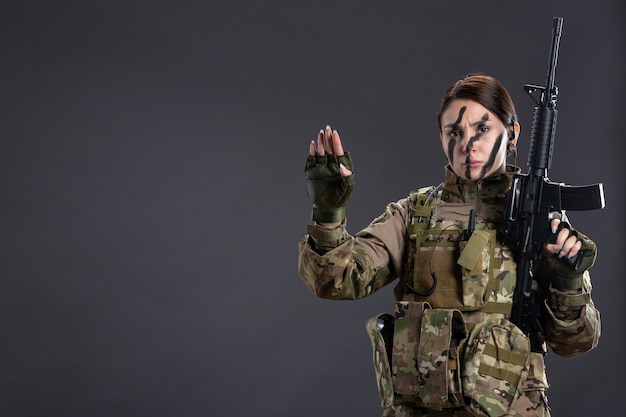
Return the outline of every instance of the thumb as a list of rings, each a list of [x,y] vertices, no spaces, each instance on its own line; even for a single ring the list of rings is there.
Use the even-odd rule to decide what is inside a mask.
[[[346,168],[344,164],[340,163],[340,172],[342,176],[347,177],[351,175],[352,175],[352,171],[347,168]]]

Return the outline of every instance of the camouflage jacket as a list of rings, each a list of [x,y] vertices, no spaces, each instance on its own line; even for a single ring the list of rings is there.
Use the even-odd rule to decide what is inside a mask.
[[[325,229],[315,225],[308,225],[307,234],[299,243],[298,272],[305,284],[320,298],[341,300],[359,299],[370,295],[401,277],[407,264],[408,231],[410,219],[410,197],[387,204],[386,210],[365,228],[353,236],[347,232],[345,222],[335,229]],[[564,357],[573,357],[588,351],[596,346],[600,333],[600,315],[591,298],[591,285],[589,272],[585,270],[582,276],[582,287],[577,289],[563,289],[554,284],[557,280],[547,280],[552,283],[539,295],[545,305],[544,326],[546,342],[555,353]],[[457,176],[446,166],[444,185],[436,209],[440,210],[446,205],[468,205],[474,208],[479,217],[486,219],[485,226],[490,229],[498,229],[506,204],[506,196],[517,168],[509,166],[506,173],[479,181],[467,181]],[[496,288],[490,296],[495,300],[510,302],[515,281],[508,285]],[[397,300],[405,299],[407,295],[403,282],[399,282],[394,292]],[[481,312],[463,312],[469,321],[480,320]],[[549,264],[543,261],[538,263],[543,274],[550,274]],[[579,233],[584,240],[595,246],[587,237]]]

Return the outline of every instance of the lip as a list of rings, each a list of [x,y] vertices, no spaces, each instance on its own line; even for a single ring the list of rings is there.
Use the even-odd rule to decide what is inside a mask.
[[[476,160],[473,160],[466,162],[465,165],[466,166],[470,168],[475,168],[480,166],[481,164],[481,162]]]

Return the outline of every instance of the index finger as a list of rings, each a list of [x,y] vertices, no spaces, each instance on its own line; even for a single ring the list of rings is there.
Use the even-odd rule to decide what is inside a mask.
[[[552,219],[550,224],[551,226],[551,230],[553,234],[557,232],[560,223],[560,219]]]

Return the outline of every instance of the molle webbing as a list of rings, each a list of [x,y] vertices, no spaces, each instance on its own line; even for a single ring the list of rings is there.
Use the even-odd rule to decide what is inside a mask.
[[[432,212],[431,202],[435,200],[434,196],[430,193],[420,192],[420,193],[411,195],[411,206],[410,215],[411,219],[410,228],[410,233],[414,233],[418,230],[425,230],[429,229]],[[429,191],[433,191],[431,188]]]
[[[488,228],[482,223],[477,224],[469,240],[460,242],[460,237],[466,225],[461,221],[452,221],[436,222],[437,228],[431,228],[433,213],[441,195],[434,187],[428,187],[410,195],[410,212],[407,261],[402,279],[407,284],[402,299],[417,301],[425,301],[437,308],[454,308],[463,311],[479,311],[487,313],[499,313],[509,316],[512,304],[489,301],[490,294],[498,288],[498,282],[495,278],[494,269],[499,270],[502,266],[501,256],[495,256],[497,244],[496,231]],[[483,261],[484,252],[489,254],[487,261]]]
[[[500,380],[504,380],[510,382],[513,386],[517,386],[519,384],[521,377],[519,374],[499,368],[492,367],[484,363],[481,363],[478,370],[479,373],[484,375],[491,376]]]

